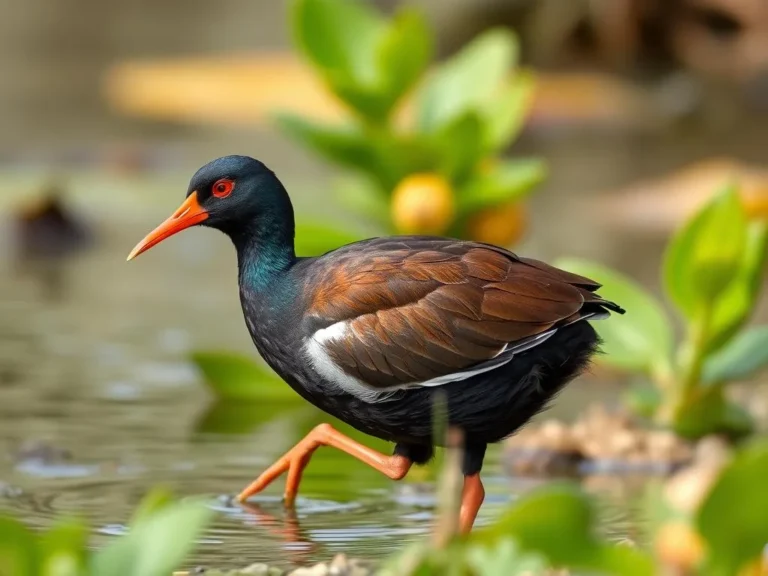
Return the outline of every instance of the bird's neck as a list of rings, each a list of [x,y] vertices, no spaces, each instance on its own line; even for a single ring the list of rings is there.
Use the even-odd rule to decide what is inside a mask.
[[[279,278],[287,272],[296,261],[294,246],[294,223],[292,213],[289,218],[282,218],[265,215],[261,215],[258,221],[236,233],[230,235],[237,251],[240,284],[256,292],[265,291]]]

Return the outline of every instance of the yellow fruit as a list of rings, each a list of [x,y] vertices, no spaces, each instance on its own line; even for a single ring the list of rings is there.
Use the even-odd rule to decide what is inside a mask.
[[[467,235],[470,239],[502,246],[510,246],[518,242],[523,236],[527,228],[527,212],[524,205],[519,202],[512,202],[477,212],[468,219],[466,230]]]
[[[448,181],[437,174],[417,174],[407,177],[400,182],[393,193],[391,208],[392,219],[398,232],[406,234],[441,234],[447,230],[454,218],[455,208],[453,192]]]
[[[699,534],[694,531],[691,526],[682,521],[671,521],[660,528],[655,537],[655,547],[659,560],[665,565],[686,572],[690,571],[700,563],[704,556],[704,544]]]

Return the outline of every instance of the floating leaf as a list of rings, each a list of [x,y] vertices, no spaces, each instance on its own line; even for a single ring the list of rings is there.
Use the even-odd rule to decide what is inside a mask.
[[[21,523],[8,517],[0,517],[0,575],[7,576],[39,576],[39,555],[35,537],[29,529]]]
[[[543,161],[536,159],[518,159],[499,162],[483,173],[476,176],[461,189],[457,198],[458,209],[462,213],[472,212],[496,206],[500,204],[520,199],[532,190],[534,186],[541,182],[546,177],[546,167]]]
[[[315,222],[299,221],[296,226],[295,249],[298,256],[317,256],[321,255],[345,245],[362,239],[361,235],[335,227]]]
[[[176,569],[194,548],[197,539],[211,519],[214,512],[201,502],[190,501],[177,503],[163,508],[137,525],[126,535],[100,551],[94,556],[91,563],[92,573],[102,576],[166,576]]]
[[[666,374],[669,370],[674,335],[670,324],[661,306],[653,296],[632,280],[625,276],[600,265],[579,260],[568,259],[559,261],[557,265],[564,269],[587,277],[603,285],[599,290],[601,296],[618,304],[627,311],[624,315],[613,315],[605,320],[594,322],[594,326],[603,340],[601,347],[605,353],[599,359],[623,369]]]
[[[538,553],[547,558],[552,565],[591,570],[620,575],[649,576],[654,573],[652,562],[642,553],[631,548],[606,544],[596,537],[597,518],[591,501],[576,488],[568,486],[548,486],[525,495],[511,510],[503,515],[493,528],[477,530],[470,538],[480,542],[491,542],[503,534],[514,538],[523,550]]]
[[[203,434],[246,434],[251,432],[267,423],[279,418],[285,418],[292,421],[297,417],[294,413],[306,405],[305,401],[297,394],[292,398],[265,401],[235,400],[220,400],[212,404],[200,418],[195,426],[195,432]]]
[[[427,81],[417,98],[418,116],[417,122],[420,129],[427,132],[435,130],[470,110],[486,105],[498,92],[503,81],[510,72],[517,54],[517,45],[514,35],[506,30],[497,29],[486,32],[471,42],[458,53],[438,68]]]
[[[710,309],[716,298],[722,294],[734,279],[740,267],[747,242],[747,218],[736,189],[729,187],[717,195],[699,212],[677,232],[667,248],[664,263],[664,275],[666,288],[671,298],[688,319],[692,319],[701,313],[704,308]]]
[[[42,554],[42,563],[41,576],[83,576],[87,563],[87,546],[88,532],[82,524],[72,521],[67,521],[58,523],[40,538],[40,547]],[[0,569],[0,574],[4,573]]]
[[[739,573],[746,563],[760,557],[768,540],[768,492],[765,488],[765,480],[768,476],[768,444],[761,442],[740,451],[734,459],[721,474],[700,508],[696,520],[699,532],[708,544],[706,573],[715,576],[728,576]]]
[[[191,360],[201,372],[207,385],[219,398],[233,400],[264,400],[292,398],[295,394],[274,372],[253,361],[250,357],[228,352],[199,351],[192,354]]]
[[[741,380],[748,378],[768,365],[768,326],[760,326],[744,332],[738,335],[714,355],[707,359],[704,367],[703,380],[708,383]]]

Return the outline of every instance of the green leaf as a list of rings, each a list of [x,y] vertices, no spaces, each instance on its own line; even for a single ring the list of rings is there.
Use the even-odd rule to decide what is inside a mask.
[[[687,318],[692,319],[701,314],[702,310],[710,306],[728,287],[739,270],[747,241],[747,217],[735,188],[729,187],[716,196],[699,212],[676,233],[667,248],[664,261],[664,275],[666,288],[670,297]]]
[[[747,243],[741,259],[741,263],[731,283],[715,302],[713,307],[709,333],[709,339],[707,347],[709,352],[716,350],[727,342],[743,325],[750,317],[755,306],[762,286],[763,277],[765,273],[768,254],[768,224],[764,222],[754,222],[749,225],[747,236]]]
[[[43,554],[41,576],[80,576],[84,574],[87,564],[87,546],[88,532],[84,526],[78,522],[68,521],[59,523],[42,536],[40,542],[40,547]],[[4,573],[0,569],[0,574]]]
[[[292,24],[294,37],[297,44],[310,61],[334,79],[353,81],[361,85],[373,83],[377,80],[376,71],[372,66],[375,58],[377,45],[385,32],[385,21],[368,2],[357,0],[295,0],[292,13]]]
[[[763,325],[746,331],[738,335],[715,354],[707,359],[704,366],[703,379],[705,383],[726,382],[746,379],[768,365],[768,325]]]
[[[530,576],[546,573],[548,566],[544,558],[538,554],[522,551],[513,538],[505,537],[489,547],[476,545],[470,546],[465,554],[467,564],[474,569],[476,574],[484,576]]]
[[[102,576],[166,576],[176,569],[194,548],[196,541],[212,518],[213,512],[202,503],[189,501],[178,503],[162,509],[133,528],[128,534],[100,551],[93,557],[91,565],[92,573]]]
[[[728,576],[739,573],[740,569],[751,560],[759,558],[768,540],[768,491],[765,487],[765,481],[768,476],[768,445],[763,441],[740,451],[734,459],[721,474],[700,508],[696,520],[699,532],[708,544],[707,569],[706,573],[715,576]]]
[[[336,249],[342,246],[362,239],[361,235],[334,226],[330,226],[314,222],[299,221],[296,226],[295,248],[297,255],[304,256],[317,256]]]
[[[433,39],[427,22],[423,14],[413,9],[406,8],[399,12],[387,30],[378,48],[378,65],[388,103],[391,108],[416,82],[425,70],[431,58]]]
[[[450,182],[461,182],[469,175],[483,155],[482,145],[483,129],[479,115],[475,112],[467,112],[441,128],[435,136],[435,144],[441,153],[440,171]]]
[[[615,302],[627,310],[624,315],[613,315],[608,319],[596,322],[594,326],[603,340],[602,348],[605,354],[600,356],[600,360],[626,370],[635,370],[647,373],[665,374],[669,373],[674,334],[669,321],[661,306],[652,295],[628,277],[600,265],[579,260],[568,259],[559,261],[557,265],[564,269],[592,279],[602,285],[598,292],[604,298]]]
[[[326,159],[337,164],[358,170],[370,172],[381,178],[382,172],[380,159],[369,138],[356,126],[334,127],[321,125],[300,117],[290,114],[279,114],[275,116],[275,121],[280,129],[290,137],[294,138]]]
[[[532,74],[526,73],[519,73],[501,92],[501,93],[484,107],[483,112],[485,132],[484,137],[484,150],[488,153],[497,153],[509,145],[521,131],[533,101],[535,82]]]
[[[484,33],[470,43],[454,56],[432,73],[417,97],[417,121],[419,129],[427,132],[435,130],[468,111],[488,104],[497,94],[504,80],[510,72],[517,55],[517,44],[514,35],[507,30],[495,29]]]
[[[174,495],[169,489],[162,487],[158,487],[153,489],[143,497],[139,505],[134,511],[130,523],[130,527],[135,527],[144,521],[150,518],[158,512],[174,503]]]
[[[261,400],[282,399],[293,396],[294,392],[271,370],[255,362],[249,357],[229,352],[198,351],[191,354],[191,360],[202,374],[207,385],[217,397],[230,400]]]
[[[37,543],[35,537],[29,529],[21,523],[11,518],[5,517],[0,517],[0,576],[38,576],[40,561]]]
[[[546,177],[546,167],[544,162],[538,159],[517,159],[498,162],[495,166],[483,173],[476,176],[460,189],[457,196],[458,211],[463,214],[493,207],[503,203],[521,199]]]
[[[294,413],[306,404],[300,396],[294,393],[293,397],[266,402],[260,401],[243,401],[221,400],[214,403],[203,413],[195,425],[195,432],[202,434],[247,434],[276,419],[284,417],[288,420],[297,417]]]
[[[502,535],[513,537],[523,550],[540,554],[546,557],[552,565],[572,568],[603,571],[611,574],[641,576],[654,574],[653,565],[649,558],[637,550],[621,546],[609,545],[596,537],[597,519],[592,502],[574,486],[550,486],[535,490],[526,495],[510,510],[503,515],[494,527],[477,531],[470,536],[470,541],[492,542]]]
[[[744,437],[753,431],[754,426],[750,415],[740,407],[728,401],[725,396],[721,386],[709,386],[700,390],[698,394],[694,395],[684,404],[678,407],[674,416],[673,427],[675,432],[684,438],[697,439],[712,434],[720,434],[725,435],[735,440]]]

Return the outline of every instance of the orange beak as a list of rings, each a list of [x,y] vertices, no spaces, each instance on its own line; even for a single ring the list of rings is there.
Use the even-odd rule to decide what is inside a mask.
[[[197,198],[197,192],[192,192],[174,214],[152,231],[140,242],[135,247],[128,256],[127,260],[129,261],[169,237],[187,228],[200,223],[208,218],[208,212],[199,205]]]

